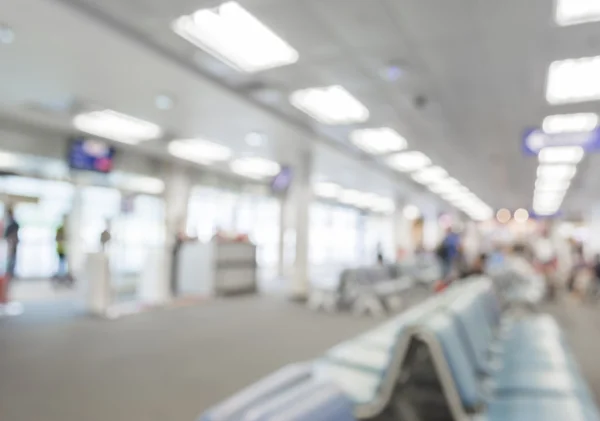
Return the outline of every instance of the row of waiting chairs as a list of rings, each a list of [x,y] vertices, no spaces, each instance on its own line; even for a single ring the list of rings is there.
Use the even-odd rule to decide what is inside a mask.
[[[357,314],[365,314],[380,315],[390,310],[398,310],[402,304],[401,295],[414,285],[414,279],[403,266],[393,264],[347,269],[343,270],[338,278],[327,284],[319,284],[313,285],[309,298],[308,305],[312,310],[322,310],[333,312],[343,309],[350,309]]]
[[[282,420],[315,421],[436,421],[440,420],[523,421],[599,421],[600,417],[595,403],[559,327],[551,316],[511,311],[504,308],[506,303],[496,293],[486,278],[456,284],[443,293],[431,298],[373,330],[332,348],[317,360],[288,366],[242,391],[203,414],[201,421],[259,421]]]

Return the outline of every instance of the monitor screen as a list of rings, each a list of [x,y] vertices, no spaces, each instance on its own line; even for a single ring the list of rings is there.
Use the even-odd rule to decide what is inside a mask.
[[[68,157],[69,165],[72,169],[105,173],[109,173],[113,169],[113,164],[115,149],[104,141],[93,139],[77,138],[72,141],[70,148]]]
[[[292,181],[292,172],[290,167],[283,167],[279,173],[274,177],[271,183],[271,188],[274,193],[282,193],[286,191],[289,187]]]

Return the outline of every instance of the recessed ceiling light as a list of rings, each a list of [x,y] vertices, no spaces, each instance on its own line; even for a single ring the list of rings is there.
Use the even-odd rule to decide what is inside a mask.
[[[230,167],[233,172],[246,177],[259,179],[262,178],[275,176],[280,172],[281,166],[276,162],[264,158],[256,157],[246,157],[237,159],[231,162]]]
[[[359,148],[364,151],[371,154],[376,155],[388,154],[394,152],[399,152],[407,147],[407,140],[391,128],[375,128],[373,129],[362,129],[353,131],[350,136],[351,142]]]
[[[128,190],[150,194],[159,194],[163,193],[165,186],[163,180],[154,177],[126,174],[122,174],[121,180],[118,181],[119,187]]]
[[[232,153],[231,149],[225,146],[202,139],[178,139],[170,142],[168,148],[169,151],[173,156],[193,162],[207,165],[215,162],[228,160],[231,157]]]
[[[544,132],[552,134],[559,133],[582,132],[587,132],[596,128],[598,124],[598,115],[594,113],[575,113],[571,114],[552,115],[544,118],[542,126]]]
[[[334,183],[326,182],[319,182],[314,185],[313,190],[316,196],[324,198],[333,199],[338,198],[342,190],[341,186]]]
[[[395,209],[395,205],[393,200],[389,198],[375,195],[369,204],[369,208],[373,211],[387,214],[392,213]]]
[[[555,180],[537,180],[535,184],[535,191],[565,191],[569,188],[570,184],[569,180],[565,181]]]
[[[246,135],[244,141],[245,139],[246,144],[253,147],[258,147],[263,146],[266,142],[266,138],[264,134],[257,132],[251,132]]]
[[[299,57],[298,52],[282,39],[236,2],[228,1],[213,9],[201,9],[190,15],[182,16],[175,21],[172,26],[175,33],[238,70],[245,72],[256,72],[295,63]]]
[[[600,79],[597,74],[600,74],[600,56],[556,61],[549,66],[546,90],[546,95],[547,101],[551,104],[558,104],[591,101],[600,99]]]
[[[364,204],[364,193],[354,189],[343,189],[340,194],[339,199],[340,203],[357,206]]]
[[[174,102],[173,98],[167,95],[160,94],[162,95],[157,95],[155,99],[155,105],[158,109],[163,110],[169,110],[173,108],[174,106]]]
[[[2,24],[0,24],[0,44],[11,44],[14,42],[15,38],[15,33],[13,29],[6,25]]]
[[[414,205],[406,205],[403,210],[402,212],[404,217],[408,220],[415,220],[419,218],[421,214],[421,213],[418,207]]]
[[[290,101],[292,105],[319,121],[325,124],[332,125],[338,125],[365,122],[369,117],[369,110],[346,90],[342,86],[334,85],[334,86],[311,88],[296,91],[291,94]]]
[[[584,148],[577,146],[558,146],[556,147],[547,147],[542,149],[539,153],[538,157],[541,164],[576,164],[580,162],[584,155]]]
[[[389,157],[386,161],[389,166],[396,170],[403,172],[411,172],[419,170],[428,166],[431,164],[431,160],[427,156],[420,152],[416,151],[410,151],[396,154]]]
[[[421,184],[427,184],[439,182],[445,179],[449,174],[442,168],[438,166],[433,166],[421,170],[412,174],[412,179]]]
[[[600,3],[596,0],[557,0],[556,5],[556,10],[555,19],[557,23],[562,26],[572,25],[590,22],[600,21]]]
[[[108,109],[105,110],[79,114],[73,118],[73,124],[77,129],[87,133],[128,144],[135,144],[160,137],[163,133],[161,128],[156,124]]]
[[[529,218],[529,212],[525,209],[521,208],[516,210],[513,217],[515,221],[519,223],[523,223],[527,221]]]
[[[538,179],[543,180],[555,180],[565,181],[569,180],[575,176],[576,172],[576,166],[563,164],[559,164],[557,165],[542,165],[538,166],[537,173]]]
[[[496,215],[496,218],[500,223],[505,224],[510,221],[511,217],[511,212],[507,209],[499,209]]]

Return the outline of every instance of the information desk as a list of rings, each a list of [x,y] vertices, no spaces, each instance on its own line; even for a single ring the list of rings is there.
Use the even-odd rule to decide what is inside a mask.
[[[256,275],[257,270],[256,259],[256,246],[250,243],[234,242],[213,242],[208,243],[192,242],[183,244],[178,256],[177,282],[179,295],[202,295],[206,296],[221,295],[255,292],[257,288]]]

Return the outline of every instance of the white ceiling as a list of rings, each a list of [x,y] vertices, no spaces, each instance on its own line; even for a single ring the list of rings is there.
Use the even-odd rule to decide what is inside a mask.
[[[544,97],[545,72],[551,60],[600,54],[600,24],[587,24],[561,28],[553,23],[553,1],[545,0],[238,0],[301,53],[299,63],[253,75],[241,75],[172,33],[169,25],[176,17],[220,2],[205,0],[0,0],[0,17],[17,30],[17,43],[0,49],[0,79],[12,82],[0,84],[0,104],[5,112],[38,122],[69,125],[70,111],[45,118],[26,109],[33,103],[98,103],[161,124],[175,135],[210,137],[234,147],[238,154],[252,153],[242,142],[246,132],[256,130],[269,134],[268,150],[259,152],[292,164],[298,150],[311,146],[317,138],[323,142],[316,149],[316,176],[363,189],[413,191],[415,186],[350,148],[347,135],[354,127],[324,128],[288,105],[287,95],[295,89],[336,83],[342,85],[368,107],[372,115],[366,127],[387,125],[406,137],[411,148],[421,150],[493,207],[529,207],[535,178],[536,161],[521,154],[520,137],[525,128],[538,126],[545,115],[576,111],[600,111],[598,103],[558,106],[549,106]],[[579,173],[564,203],[576,212],[600,197],[594,155],[579,166]],[[177,108],[164,113],[153,107],[153,97],[164,92],[177,98]],[[406,72],[398,81],[388,81],[382,74],[388,63],[399,63]],[[424,108],[415,106],[415,96],[424,95],[429,100]]]

